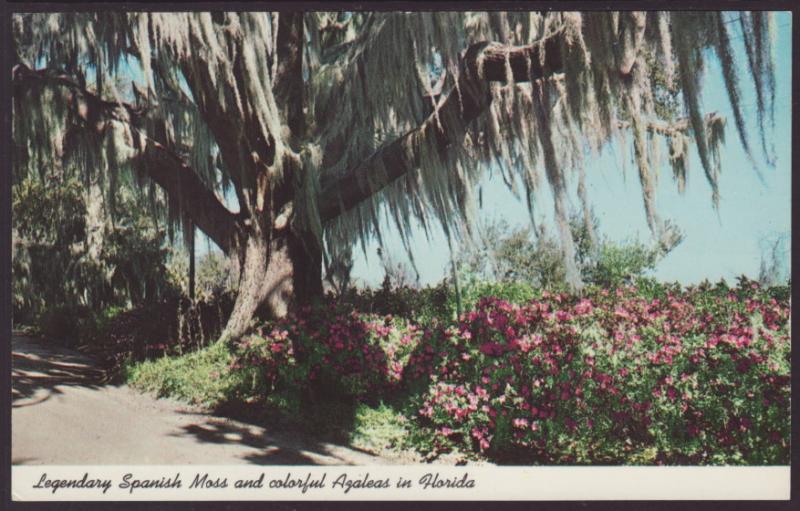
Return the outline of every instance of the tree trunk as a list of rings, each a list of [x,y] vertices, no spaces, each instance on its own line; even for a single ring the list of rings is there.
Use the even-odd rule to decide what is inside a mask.
[[[189,273],[188,292],[190,300],[194,303],[195,299],[195,280],[196,276],[195,265],[196,254],[195,233],[195,228],[193,223],[189,222],[191,226],[189,234]]]
[[[253,319],[259,314],[272,318],[285,316],[292,307],[313,303],[322,296],[322,282],[321,273],[322,255],[320,250],[315,250],[316,244],[305,242],[292,232],[274,238],[270,243],[264,236],[250,234],[239,252],[240,266],[239,289],[231,315],[221,337],[222,341],[233,341],[242,336],[250,326]]]

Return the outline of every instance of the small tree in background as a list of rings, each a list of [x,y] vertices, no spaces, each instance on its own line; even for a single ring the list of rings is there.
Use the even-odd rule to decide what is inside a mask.
[[[481,280],[511,283],[524,283],[537,288],[552,289],[564,289],[568,287],[564,262],[560,254],[558,240],[541,224],[536,231],[527,225],[511,228],[505,220],[489,222],[482,226],[480,241],[462,244],[460,255],[460,270]],[[657,243],[649,245],[636,241],[617,243],[606,239],[595,241],[598,224],[596,217],[590,213],[590,222],[585,222],[582,217],[573,216],[569,225],[576,248],[576,259],[583,281],[590,284],[608,288],[612,288],[631,283],[635,278],[655,269],[657,263],[671,251],[682,239],[679,233],[673,229],[669,244]]]
[[[146,210],[136,203],[127,190],[118,190],[119,213],[113,220],[103,209],[97,185],[86,186],[78,177],[57,169],[51,169],[43,179],[25,178],[12,188],[13,274],[12,304],[15,323],[32,323],[49,310],[51,317],[62,316],[65,321],[76,320],[82,314],[98,313],[105,307],[138,305],[155,302],[167,292],[165,233],[153,220]]]
[[[639,242],[630,242],[618,244],[605,241],[600,246],[596,254],[582,269],[582,273],[586,282],[595,285],[606,288],[616,288],[623,285],[631,284],[635,278],[643,276],[647,272],[654,270],[658,262],[663,255],[658,248],[649,247]]]
[[[419,288],[420,277],[417,271],[409,264],[399,260],[389,252],[380,246],[377,250],[377,254],[380,260],[384,273],[382,288],[386,289],[397,288]]]
[[[209,250],[198,260],[196,274],[196,296],[198,300],[210,300],[214,297],[227,293],[235,293],[238,282],[238,269],[232,260],[215,250]],[[188,296],[189,282],[188,276],[189,256],[184,247],[173,249],[170,253],[168,265],[168,279],[184,296]]]
[[[761,285],[766,286],[772,286],[786,284],[791,278],[790,238],[788,234],[776,235],[772,239],[766,238],[762,240],[762,252],[758,280]]]

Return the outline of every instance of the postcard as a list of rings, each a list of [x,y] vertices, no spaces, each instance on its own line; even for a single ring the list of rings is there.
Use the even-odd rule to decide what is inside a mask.
[[[164,10],[157,4],[59,6],[9,3],[10,138],[8,167],[11,310],[11,499],[16,501],[640,500],[790,500],[791,397],[792,12],[765,3],[769,10],[611,10],[561,11],[525,2],[508,11],[330,6],[298,4],[293,12],[256,3],[246,9]]]

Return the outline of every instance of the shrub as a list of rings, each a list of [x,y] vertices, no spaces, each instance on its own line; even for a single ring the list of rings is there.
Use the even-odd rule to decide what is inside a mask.
[[[588,287],[583,296],[544,292],[521,304],[486,296],[455,322],[433,321],[425,327],[397,316],[358,312],[343,302],[301,311],[260,325],[232,347],[219,344],[176,359],[166,358],[138,365],[131,371],[140,386],[209,405],[244,403],[287,424],[321,432],[335,430],[341,438],[358,438],[365,446],[367,430],[381,431],[380,445],[411,445],[432,457],[451,452],[504,462],[562,464],[786,464],[789,458],[790,324],[789,292],[784,288],[764,288],[744,278],[734,287],[723,282],[687,287],[639,279],[642,289],[630,286],[612,290]]]
[[[237,263],[232,259],[215,250],[209,252],[198,258],[196,272],[195,292],[198,299],[202,301],[211,301],[215,297],[235,292],[238,285],[238,272]],[[184,247],[172,247],[166,267],[166,280],[171,286],[185,296],[189,296],[189,265],[190,255]]]
[[[37,323],[39,331],[45,336],[52,339],[56,339],[71,345],[76,345],[84,326],[91,323],[92,314],[88,307],[76,305],[63,305],[50,307],[44,310],[39,314]]]
[[[316,391],[331,396],[368,400],[374,400],[396,388],[401,381],[404,364],[416,343],[420,330],[406,321],[389,315],[385,316],[358,313],[346,306],[332,304],[326,307],[308,308],[279,320],[262,324],[237,343],[232,369],[243,373],[245,385],[240,391],[243,396],[267,396],[277,390],[299,389],[308,385]]]
[[[455,307],[453,291],[445,280],[434,286],[429,286],[422,288],[415,288],[408,286],[393,286],[390,279],[386,278],[379,289],[350,289],[343,295],[337,298],[339,302],[361,312],[382,315],[390,315],[411,319],[418,324],[425,325],[435,322],[450,322],[454,316]]]
[[[483,281],[471,276],[463,283],[462,294],[462,300],[465,311],[473,310],[483,298],[493,297],[513,303],[521,304],[530,301],[537,295],[537,291],[532,285],[525,282],[510,281],[508,282],[499,282]],[[456,309],[454,296],[450,295],[448,303],[450,310],[455,311]]]
[[[512,228],[504,221],[490,221],[481,227],[481,240],[477,243],[473,240],[462,243],[459,252],[459,273],[467,281],[487,281],[502,288],[512,283],[555,292],[567,289],[566,268],[560,240],[542,226],[538,231],[529,226]],[[573,216],[568,223],[575,249],[575,260],[584,283],[608,288],[629,285],[636,279],[655,269],[656,265],[682,241],[682,234],[671,224],[667,223],[658,242],[649,246],[634,240],[618,242],[607,239],[595,239],[598,226],[597,218],[590,214],[589,221],[580,216]],[[506,299],[516,302],[513,296]]]
[[[612,293],[601,291],[581,300],[565,295],[547,295],[522,306],[495,299],[483,299],[476,310],[463,315],[458,326],[427,333],[405,369],[411,386],[432,375],[416,409],[420,444],[438,453],[457,448],[479,452],[501,459],[553,463],[686,463],[697,464],[750,463],[787,463],[789,430],[789,308],[748,282],[733,291],[689,289],[661,300],[645,300],[632,287]]]
[[[659,247],[649,247],[637,242],[630,242],[623,244],[604,242],[597,248],[597,254],[586,263],[582,271],[584,282],[607,288],[615,288],[626,285],[630,285],[634,279],[641,276],[646,272],[654,269],[658,261],[663,255]]]
[[[165,281],[166,235],[153,221],[146,210],[128,190],[120,190],[118,207],[109,204],[107,210],[99,207],[99,188],[95,185],[87,187],[84,181],[56,170],[39,177],[24,178],[12,187],[13,224],[12,302],[15,325],[21,322],[36,324],[43,330],[53,330],[57,337],[64,339],[85,326],[78,321],[85,321],[86,312],[96,314],[107,306],[137,306],[162,300],[171,291]],[[64,310],[78,310],[84,315],[70,323],[55,325],[54,320]],[[110,210],[115,210],[112,221]]]
[[[112,369],[120,369],[124,363],[144,360],[165,354],[181,354],[199,349],[215,341],[232,309],[233,295],[223,294],[193,303],[184,298],[173,296],[158,302],[126,310],[116,307],[109,307],[81,328],[80,335],[86,343],[86,348]]]
[[[155,393],[160,397],[171,396],[198,405],[215,408],[229,401],[234,393],[234,389],[240,386],[239,375],[228,372],[232,357],[227,347],[221,343],[215,343],[205,348],[179,357],[163,357],[134,364],[130,363],[124,367],[124,378],[136,388]]]

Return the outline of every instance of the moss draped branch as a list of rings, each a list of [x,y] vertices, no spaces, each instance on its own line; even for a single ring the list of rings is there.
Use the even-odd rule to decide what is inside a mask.
[[[181,201],[182,208],[195,224],[227,254],[231,249],[236,231],[237,216],[225,207],[216,196],[199,178],[194,170],[179,157],[159,143],[151,140],[147,144],[141,156],[144,160],[144,168],[148,176],[172,197],[182,195],[191,199]]]
[[[33,70],[22,64],[18,64],[13,68],[12,76],[15,96],[32,87],[63,87],[69,89],[73,101],[84,106],[76,112],[83,126],[75,126],[80,129],[101,130],[108,122],[120,122],[125,124],[145,142],[134,157],[136,166],[161,187],[171,199],[181,204],[184,211],[202,231],[226,252],[231,248],[237,216],[229,210],[206,185],[195,170],[162,143],[145,136],[137,127],[144,123],[145,109],[120,101],[107,101],[82,87],[65,75],[50,69]],[[190,196],[192,200],[180,200]]]
[[[284,116],[294,139],[302,138],[305,127],[305,115],[303,110],[305,104],[303,75],[304,21],[302,12],[283,12],[279,14],[276,45],[277,67],[274,82],[275,95],[277,103],[283,106]]]
[[[323,176],[318,201],[321,220],[326,222],[351,209],[397,179],[420,166],[420,148],[424,141],[435,139],[437,148],[443,153],[453,144],[460,143],[451,134],[465,132],[467,126],[487,109],[491,100],[488,87],[490,82],[506,82],[511,78],[515,82],[527,82],[547,77],[563,69],[562,53],[563,32],[559,31],[541,41],[526,46],[510,46],[497,43],[477,43],[467,49],[461,61],[461,71],[457,85],[419,127],[384,145],[357,166],[338,176]],[[383,167],[386,172],[379,175],[369,175],[374,167]]]

